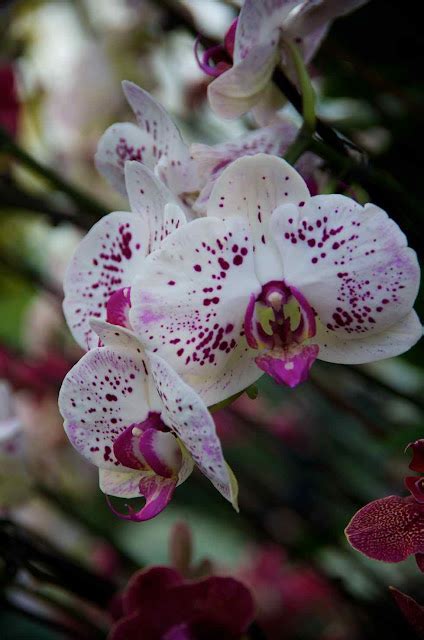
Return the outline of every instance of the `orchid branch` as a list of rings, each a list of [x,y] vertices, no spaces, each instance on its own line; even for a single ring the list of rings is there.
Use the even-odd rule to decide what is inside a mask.
[[[89,195],[76,188],[68,182],[52,169],[42,164],[15,143],[5,130],[0,127],[0,152],[10,155],[18,162],[35,174],[43,178],[51,185],[67,195],[75,203],[83,210],[92,215],[96,220],[103,215],[108,209]]]
[[[80,211],[62,210],[51,200],[38,195],[28,193],[10,181],[0,180],[0,210],[18,209],[47,215],[49,219],[53,224],[62,223],[71,223],[83,229],[88,230],[97,219],[98,217],[87,215],[86,211]]]
[[[312,134],[315,130],[317,122],[316,114],[315,110],[316,98],[315,92],[308,72],[304,61],[299,49],[294,42],[288,39],[285,43],[290,53],[296,72],[302,98],[302,113],[304,121],[304,128]]]

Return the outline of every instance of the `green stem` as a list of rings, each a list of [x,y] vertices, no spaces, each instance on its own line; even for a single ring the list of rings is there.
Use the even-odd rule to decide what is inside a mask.
[[[288,163],[294,166],[297,161],[309,148],[311,144],[312,137],[310,132],[309,127],[304,125],[300,130],[296,138],[287,151],[284,158]]]
[[[310,77],[299,49],[294,42],[288,39],[285,43],[290,53],[296,72],[299,83],[302,99],[302,113],[304,121],[304,126],[311,134],[315,131],[316,125],[316,116],[315,109],[316,97],[314,89],[312,85]]]
[[[106,206],[98,202],[89,195],[81,191],[69,183],[53,170],[42,164],[15,143],[11,137],[0,127],[0,151],[10,155],[17,161],[31,171],[39,176],[43,177],[49,184],[69,196],[73,202],[77,204],[80,208],[90,214],[96,219],[102,217],[108,210]]]

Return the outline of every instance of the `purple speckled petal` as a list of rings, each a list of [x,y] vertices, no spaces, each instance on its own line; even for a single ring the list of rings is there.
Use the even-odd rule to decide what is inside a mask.
[[[234,54],[234,60],[236,64],[247,57],[253,47],[263,44],[267,44],[273,41],[277,44],[280,36],[279,30],[284,26],[291,11],[298,6],[303,4],[305,0],[245,0],[240,12],[236,30]]]
[[[270,219],[273,211],[277,206],[292,203],[297,205],[310,199],[309,191],[304,181],[297,171],[282,159],[269,155],[259,154],[252,157],[241,158],[232,163],[222,174],[216,182],[211,195],[208,207],[208,216],[214,216],[226,219],[235,216],[243,216],[250,227],[255,250],[255,267],[257,275],[262,285],[271,280],[281,280],[283,275],[282,259],[275,244],[270,226]]]
[[[291,347],[287,352],[271,351],[257,357],[256,362],[259,367],[269,375],[272,376],[277,383],[294,388],[299,384],[307,380],[310,369],[318,356],[319,348],[317,345],[309,345],[303,346],[299,346]]]
[[[183,443],[204,475],[209,479],[221,494],[237,508],[237,498],[230,473],[224,458],[221,445],[217,435],[214,422],[206,406],[197,394],[187,385],[178,376],[168,363],[154,353],[149,353],[148,356],[151,372],[164,408],[161,414],[163,420]]]
[[[260,153],[264,153],[278,156],[283,155],[294,139],[298,131],[298,127],[289,119],[280,119],[271,125],[249,133],[232,141],[210,146],[202,144],[193,144],[190,148],[191,153],[197,164],[204,185],[194,206],[197,211],[204,213],[213,187],[216,180],[230,163],[244,156],[250,156]]]
[[[399,562],[411,555],[424,552],[424,505],[417,503],[412,497],[404,498],[397,496],[391,496],[371,502],[366,505],[355,514],[345,530],[348,541],[356,549],[371,558],[387,562]]]
[[[412,311],[406,317],[383,332],[370,334],[362,338],[346,339],[325,327],[317,321],[317,332],[313,340],[320,346],[319,359],[328,362],[347,364],[359,364],[377,361],[399,355],[409,350],[422,336],[423,329],[420,321],[416,313]]]
[[[113,188],[123,195],[127,196],[125,181],[124,168],[127,161],[136,161],[143,164],[152,169],[156,166],[156,159],[152,151],[151,135],[132,123],[116,123],[108,128],[99,140],[95,156],[95,164],[98,171],[109,183]]]
[[[161,241],[174,230],[184,225],[186,221],[185,213],[179,207],[179,201],[171,192],[148,168],[137,162],[128,162],[125,167],[125,173],[128,196],[132,211],[140,216],[149,231],[149,240],[148,249],[149,253],[160,246]]]
[[[382,332],[407,317],[411,310],[418,290],[420,275],[416,253],[407,246],[406,238],[399,228],[384,211],[370,204],[363,207],[349,198],[340,195],[314,196],[298,209],[282,207],[274,212],[271,226],[284,263],[284,278],[286,283],[299,289],[317,313],[320,321],[328,331],[347,341],[364,338]]]
[[[130,286],[145,257],[149,240],[148,229],[142,220],[130,213],[115,212],[106,216],[94,225],[78,246],[68,267],[64,281],[64,299],[63,308],[68,325],[75,339],[81,347],[88,350],[98,344],[97,337],[90,328],[90,319],[106,319],[107,302],[112,294],[123,287]]]
[[[98,467],[109,469],[123,469],[113,452],[113,442],[127,427],[141,422],[146,418],[149,411],[147,379],[147,370],[144,365],[141,353],[117,345],[112,347],[104,347],[91,350],[73,367],[64,380],[59,397],[59,407],[65,422],[64,426],[69,439],[77,451]]]
[[[166,111],[150,94],[131,82],[123,81],[123,89],[126,97],[137,119],[138,126],[150,136],[152,154],[156,165],[161,164],[161,177],[165,179],[166,184],[173,193],[177,194],[194,191],[197,187],[197,178],[195,169],[190,159],[190,155],[187,146],[182,140],[180,132]]]
[[[130,314],[131,323],[141,342],[151,351],[156,351],[194,388],[200,393],[207,404],[214,404],[248,386],[260,375],[244,338],[243,323],[245,309],[252,293],[258,294],[261,289],[254,273],[252,244],[244,223],[240,218],[224,221],[213,218],[203,218],[192,222],[165,239],[161,249],[150,255],[132,287],[132,308]]]

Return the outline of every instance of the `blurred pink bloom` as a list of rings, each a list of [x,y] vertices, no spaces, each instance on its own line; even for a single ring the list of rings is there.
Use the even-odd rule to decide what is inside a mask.
[[[331,637],[344,638],[350,637],[343,630],[340,612],[340,603],[330,584],[312,568],[290,565],[281,548],[271,546],[258,549],[238,571],[237,575],[251,590],[257,606],[257,621],[266,633],[269,640],[277,640],[308,637],[323,640]],[[339,628],[339,635],[328,636],[330,628]],[[323,631],[317,635],[318,628]],[[308,636],[311,631],[314,635]]]
[[[361,508],[354,516],[346,528],[345,533],[350,544],[356,549],[371,558],[386,562],[401,562],[411,555],[415,555],[418,566],[422,572],[424,567],[424,477],[405,477],[405,484],[411,495],[407,497],[391,496],[375,500]],[[409,445],[413,451],[413,459],[409,467],[413,470],[421,470],[424,441],[420,440]]]
[[[154,567],[136,573],[131,579],[121,598],[121,615],[109,634],[108,640],[218,640],[236,640],[243,635],[254,618],[254,606],[251,594],[243,584],[233,578],[227,577],[210,577],[195,581],[184,580],[177,570],[165,567]]]
[[[0,127],[3,127],[11,136],[15,137],[17,133],[19,116],[20,106],[17,94],[15,74],[13,66],[10,64],[0,65]]]

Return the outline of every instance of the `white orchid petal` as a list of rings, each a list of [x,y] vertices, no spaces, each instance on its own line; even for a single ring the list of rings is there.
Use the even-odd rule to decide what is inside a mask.
[[[345,364],[361,364],[381,360],[399,355],[409,350],[422,336],[423,328],[415,311],[411,311],[407,316],[381,333],[368,335],[365,337],[353,340],[347,340],[335,333],[330,331],[319,323],[317,334],[312,341],[319,344],[319,359],[329,362]]]
[[[128,499],[133,498],[140,497],[140,482],[142,475],[151,475],[151,472],[145,472],[128,470],[128,472],[124,471],[118,471],[110,469],[105,469],[99,468],[99,484],[101,491],[107,495]]]
[[[116,123],[108,128],[100,139],[95,156],[95,163],[98,170],[114,189],[125,196],[127,195],[125,185],[124,168],[127,161],[134,161],[141,162],[153,169],[156,163],[156,160],[152,153],[150,136],[136,125],[132,123]]]
[[[415,252],[407,246],[406,238],[397,225],[384,211],[373,205],[361,206],[349,198],[339,195],[315,196],[293,214],[293,208],[282,207],[273,214],[272,227],[284,263],[284,277],[286,284],[298,288],[317,313],[322,324],[345,340],[362,339],[365,335],[377,334],[403,319],[411,310],[418,291],[420,272]]]
[[[108,469],[122,469],[115,457],[113,450],[113,441],[130,425],[141,422],[146,418],[150,408],[148,397],[147,374],[140,349],[140,353],[131,349],[115,346],[92,349],[72,368],[65,378],[59,396],[59,409],[65,421],[64,428],[71,442],[78,452],[98,467]]]
[[[337,18],[345,15],[357,9],[368,2],[370,0],[307,0],[293,18],[290,22],[289,33],[293,39],[306,37],[316,31],[323,29],[327,30],[333,21]]]
[[[123,89],[126,97],[137,119],[138,126],[150,136],[152,153],[155,165],[159,164],[161,168],[160,173],[170,190],[177,194],[196,189],[197,179],[195,168],[191,161],[187,146],[183,141],[180,132],[164,108],[150,94],[131,82],[123,81]]]
[[[129,200],[132,211],[140,216],[149,230],[149,244],[148,249],[149,253],[158,247],[165,236],[185,223],[186,219],[184,212],[180,209],[180,202],[172,193],[148,168],[137,162],[128,162],[125,167],[126,186]],[[175,205],[172,209],[165,209],[168,204]],[[165,211],[173,213],[170,217]],[[173,217],[175,222],[170,222]]]
[[[202,181],[203,188],[194,206],[197,211],[204,213],[213,187],[215,182],[230,163],[242,157],[255,155],[261,153],[278,156],[283,155],[293,141],[298,131],[298,127],[289,119],[279,119],[271,125],[249,133],[231,141],[211,146],[200,144],[193,144],[190,148],[191,153],[198,166]]]
[[[97,345],[98,341],[89,324],[91,318],[106,319],[106,305],[112,293],[124,287],[130,286],[140,267],[147,253],[149,242],[149,230],[143,221],[133,214],[124,212],[115,212],[106,216],[94,225],[78,246],[68,267],[64,281],[64,299],[63,308],[68,325],[75,339],[83,349],[89,349]]]
[[[214,216],[226,219],[235,216],[243,216],[250,227],[255,249],[255,265],[257,276],[262,284],[273,279],[281,279],[282,268],[280,256],[275,245],[270,227],[270,220],[272,212],[276,207],[285,203],[297,204],[308,201],[310,197],[308,189],[304,181],[295,169],[282,159],[269,155],[259,154],[252,157],[245,157],[235,161],[225,170],[215,183],[208,206],[208,216]]]
[[[244,222],[239,219],[224,221],[213,218],[204,218],[192,222],[166,238],[161,248],[147,259],[133,285],[131,294],[132,306],[130,317],[135,332],[146,348],[159,354],[195,389],[204,391],[203,400],[209,405],[218,402],[244,388],[260,376],[245,341],[243,328],[244,314],[251,294],[260,292],[260,287],[254,272],[252,244]]]
[[[245,0],[240,12],[237,25],[235,40],[234,59],[236,64],[247,57],[254,46],[263,44],[267,44],[273,41],[278,44],[279,36],[279,31],[284,25],[291,11],[300,5],[303,4],[304,0]]]
[[[277,50],[277,42],[273,44],[261,45],[252,49],[246,58],[223,73],[210,83],[208,87],[208,100],[213,111],[221,117],[230,119],[238,117],[247,112],[261,100],[264,91],[271,78],[278,57]]]
[[[186,384],[181,379],[169,365],[159,355],[149,352],[148,357],[151,372],[164,406],[161,416],[163,420],[179,438],[190,453],[198,467],[224,497],[232,503],[233,500],[230,477],[216,430],[214,422],[207,408],[198,395]]]

